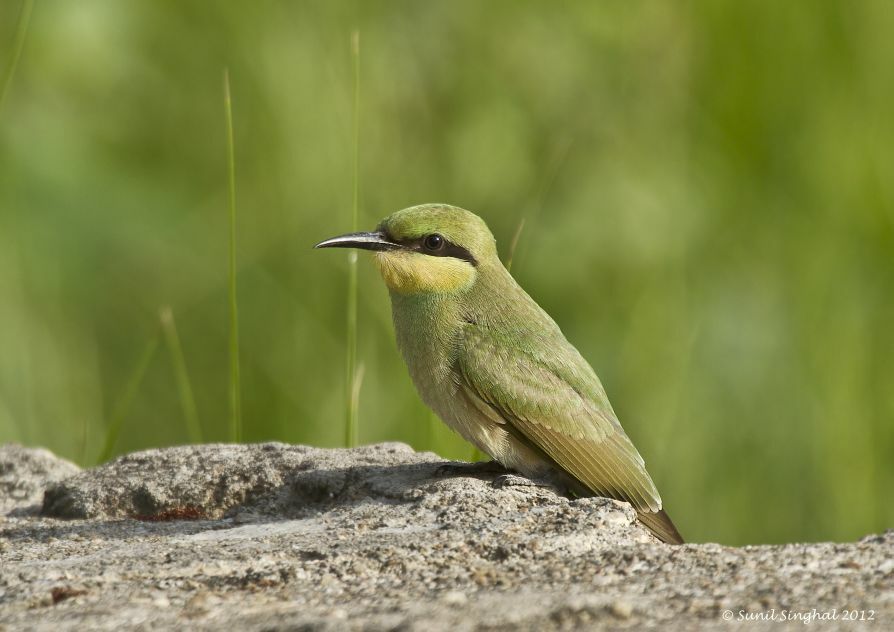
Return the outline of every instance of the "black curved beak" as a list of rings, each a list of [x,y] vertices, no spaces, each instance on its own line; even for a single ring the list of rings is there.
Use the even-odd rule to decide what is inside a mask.
[[[385,234],[381,232],[358,232],[356,233],[351,233],[327,239],[316,244],[313,248],[355,248],[376,251],[393,250],[402,248],[401,244],[389,240]]]

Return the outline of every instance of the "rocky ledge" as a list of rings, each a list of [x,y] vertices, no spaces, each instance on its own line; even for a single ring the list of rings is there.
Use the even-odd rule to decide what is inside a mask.
[[[486,467],[467,467],[395,442],[342,451],[270,443],[258,445],[205,445],[152,450],[124,456],[85,472],[45,451],[0,446],[0,630],[162,628],[441,630],[650,629],[804,629],[805,621],[827,629],[888,628],[894,620],[894,531],[855,542],[733,548],[708,543],[672,547],[658,542],[638,524],[628,504],[597,498],[573,500]]]

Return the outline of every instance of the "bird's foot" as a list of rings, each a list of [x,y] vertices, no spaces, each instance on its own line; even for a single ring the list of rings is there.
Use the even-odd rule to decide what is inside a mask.
[[[445,463],[436,468],[434,474],[439,477],[460,476],[472,476],[496,474],[505,474],[509,471],[495,460],[490,461],[466,462],[456,461]]]

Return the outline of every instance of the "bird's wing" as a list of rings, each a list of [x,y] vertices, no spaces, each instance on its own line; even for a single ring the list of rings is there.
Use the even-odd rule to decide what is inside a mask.
[[[596,375],[582,357],[563,337],[540,340],[532,338],[518,340],[518,332],[505,334],[506,340],[499,333],[471,324],[463,330],[455,368],[460,387],[492,407],[502,418],[543,451],[561,467],[597,494],[630,502],[640,512],[656,512],[661,510],[661,500],[639,454],[617,420]]]

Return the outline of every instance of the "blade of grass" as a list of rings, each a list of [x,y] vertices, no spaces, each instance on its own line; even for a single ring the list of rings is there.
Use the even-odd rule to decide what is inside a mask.
[[[242,436],[240,369],[239,354],[238,313],[236,278],[236,203],[235,158],[231,93],[228,68],[224,71],[224,97],[226,117],[228,179],[229,204],[229,251],[228,274],[229,324],[229,369],[230,440],[235,443],[241,442]]]
[[[358,364],[352,383],[351,403],[355,416],[355,420],[359,418],[359,397],[365,373],[365,366],[362,362]],[[356,446],[357,438],[356,434],[353,438]],[[358,426],[355,422],[355,430]]]
[[[23,51],[30,22],[33,5],[33,0],[24,0],[21,7],[14,37],[11,57],[0,84],[0,115]],[[18,365],[18,372],[22,379],[26,413],[25,415],[24,432],[21,427],[15,428],[22,441],[28,443],[27,438],[34,427],[34,393],[32,387],[32,375],[30,357],[25,351]],[[82,464],[86,462],[87,426],[87,420],[85,416],[83,423],[82,434],[82,442],[80,456]],[[22,257],[16,248],[13,255],[18,255],[13,260],[21,264]],[[17,282],[16,289],[21,291],[21,286]]]
[[[128,379],[124,390],[114,409],[110,424],[107,431],[104,446],[97,460],[97,464],[103,463],[111,458],[124,421],[143,380],[146,372],[154,357],[159,345],[159,337],[157,333],[153,338],[148,341],[143,350]]]
[[[193,392],[186,365],[185,358],[177,331],[173,313],[170,307],[166,306],[160,311],[160,321],[169,353],[173,371],[177,385],[190,442],[195,444],[202,443],[201,425],[199,420]]]
[[[346,394],[347,392],[345,442],[348,447],[355,447],[358,443],[359,430],[358,425],[359,387],[355,382],[357,375],[357,301],[358,285],[357,268],[358,256],[356,250],[350,250],[348,255],[349,275],[348,282],[346,340],[347,347],[346,370]],[[353,30],[351,37],[351,53],[353,69],[353,118],[352,141],[352,219],[351,224],[353,233],[358,230],[359,202],[359,158],[360,54],[359,31]]]
[[[508,256],[506,264],[507,271],[511,271],[514,256],[527,219],[523,216],[520,220],[511,242]]]
[[[88,446],[89,430],[89,424],[87,419],[85,416],[82,421],[80,446],[78,452],[77,463],[81,465],[86,464]]]
[[[24,0],[19,16],[19,19],[14,40],[12,57],[4,75],[4,79],[0,88],[0,111],[1,111],[14,76],[23,50],[30,21],[33,5],[33,0]]]
[[[534,200],[526,216],[521,217],[511,243],[506,263],[506,267],[510,272],[525,226],[529,218],[532,222],[540,213],[560,171],[568,156],[574,140],[570,137],[560,145],[555,155],[548,165],[544,177],[541,182],[537,192],[532,198]]]

